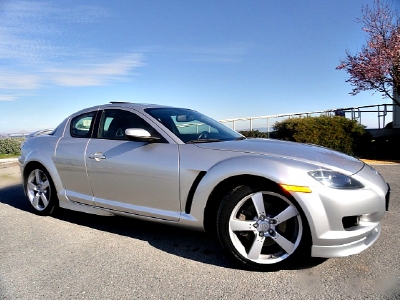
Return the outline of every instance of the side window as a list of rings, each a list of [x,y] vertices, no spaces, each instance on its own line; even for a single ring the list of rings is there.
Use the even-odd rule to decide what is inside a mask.
[[[92,112],[78,116],[73,119],[72,119],[70,127],[70,133],[72,137],[81,138],[90,138],[91,136],[91,130],[92,126],[96,113],[97,112]]]
[[[124,110],[111,109],[109,110],[104,110],[100,121],[98,134],[98,138],[107,139],[128,140],[125,134],[125,130],[129,128],[139,128],[144,129],[150,132],[150,134],[158,136],[158,133],[145,121],[141,118],[135,114]]]

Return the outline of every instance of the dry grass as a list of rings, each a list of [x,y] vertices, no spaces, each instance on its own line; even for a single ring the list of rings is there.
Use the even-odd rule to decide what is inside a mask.
[[[360,159],[363,161],[368,164],[399,164],[400,162],[400,160],[380,160],[376,159],[378,160],[370,159]]]

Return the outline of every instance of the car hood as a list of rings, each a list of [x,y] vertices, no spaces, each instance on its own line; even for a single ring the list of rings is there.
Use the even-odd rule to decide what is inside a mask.
[[[320,146],[300,143],[269,139],[263,139],[256,138],[250,139],[212,143],[196,144],[199,148],[217,150],[259,154],[296,160],[336,169],[341,169],[353,174],[356,173],[363,168],[364,164],[363,162],[355,158],[342,153],[325,148]]]

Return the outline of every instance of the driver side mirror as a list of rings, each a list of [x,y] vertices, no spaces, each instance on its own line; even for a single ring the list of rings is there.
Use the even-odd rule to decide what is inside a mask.
[[[139,128],[129,128],[125,130],[125,134],[128,139],[132,141],[143,142],[158,142],[162,139],[161,138],[154,136],[151,135],[147,130]]]

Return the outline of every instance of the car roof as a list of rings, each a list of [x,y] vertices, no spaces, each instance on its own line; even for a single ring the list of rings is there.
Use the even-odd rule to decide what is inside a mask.
[[[107,107],[115,107],[113,106],[132,108],[138,109],[155,108],[169,108],[172,106],[161,105],[155,104],[139,103],[125,102],[121,102],[113,101],[109,103],[111,104],[106,104],[102,106]]]
[[[125,102],[116,102],[114,101],[107,104],[99,105],[94,106],[83,109],[74,113],[72,116],[74,116],[91,111],[96,110],[103,109],[122,108],[133,109],[138,111],[142,111],[148,108],[174,108],[171,106],[162,105],[154,104],[139,103]]]

